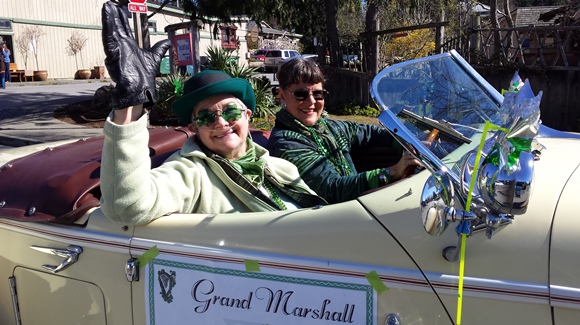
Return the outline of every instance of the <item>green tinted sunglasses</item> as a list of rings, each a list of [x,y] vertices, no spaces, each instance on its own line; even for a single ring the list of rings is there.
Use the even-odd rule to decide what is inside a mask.
[[[197,117],[193,118],[195,122],[198,127],[205,126],[209,126],[213,124],[217,121],[218,116],[221,116],[224,120],[229,121],[236,121],[240,119],[245,109],[240,108],[235,105],[229,105],[222,111],[219,110],[215,111],[209,111],[209,109],[200,110]]]

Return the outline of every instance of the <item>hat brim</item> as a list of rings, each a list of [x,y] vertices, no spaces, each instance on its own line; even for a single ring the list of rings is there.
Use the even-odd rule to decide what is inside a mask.
[[[197,104],[203,100],[212,96],[224,94],[230,94],[238,98],[253,112],[256,106],[256,101],[254,92],[249,82],[244,79],[238,78],[233,78],[211,84],[200,88],[187,94],[185,94],[174,102],[172,106],[172,111],[178,118],[181,123],[187,126],[192,120],[192,113]]]

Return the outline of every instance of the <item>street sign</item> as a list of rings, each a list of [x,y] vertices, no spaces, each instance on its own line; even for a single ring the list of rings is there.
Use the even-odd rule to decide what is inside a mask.
[[[145,4],[146,0],[130,0],[132,1],[128,4],[128,8],[129,12],[138,13],[147,13],[147,7]]]

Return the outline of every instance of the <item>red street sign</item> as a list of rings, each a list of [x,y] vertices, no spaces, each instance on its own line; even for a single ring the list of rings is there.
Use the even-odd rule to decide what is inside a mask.
[[[143,4],[147,1],[145,0],[131,0],[130,2],[138,4]]]
[[[131,3],[129,3],[128,6],[129,12],[140,13],[147,13],[147,9],[146,5]]]

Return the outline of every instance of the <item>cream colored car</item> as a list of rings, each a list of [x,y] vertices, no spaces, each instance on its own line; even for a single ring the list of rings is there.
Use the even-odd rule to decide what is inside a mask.
[[[377,105],[384,110],[378,119],[425,165],[412,176],[348,202],[290,212],[207,215],[191,214],[166,216],[142,227],[110,222],[99,209],[99,163],[102,138],[59,144],[17,148],[0,152],[0,324],[414,324],[576,324],[580,318],[580,269],[577,262],[580,246],[580,220],[573,205],[580,190],[580,160],[572,153],[580,151],[579,135],[554,130],[538,124],[538,110],[532,97],[502,97],[454,52],[397,64],[379,73],[370,86]],[[189,136],[180,130],[151,130],[152,165],[157,165]]]

